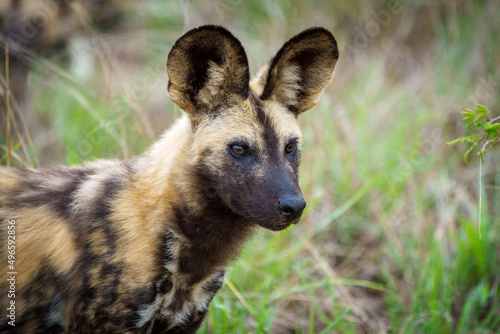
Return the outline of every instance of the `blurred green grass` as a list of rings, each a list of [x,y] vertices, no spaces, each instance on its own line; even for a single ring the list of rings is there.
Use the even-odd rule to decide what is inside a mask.
[[[51,57],[35,61],[29,84],[32,110],[37,112],[30,129],[37,151],[31,152],[27,144],[18,147],[15,164],[49,166],[80,163],[100,157],[126,158],[142,152],[181,112],[166,96],[165,58],[174,41],[189,28],[206,23],[223,24],[244,43],[254,73],[290,37],[309,26],[322,25],[332,30],[340,45],[340,57],[335,76],[318,105],[299,118],[304,135],[301,186],[309,204],[307,214],[299,225],[280,234],[261,230],[246,247],[241,257],[231,266],[225,286],[215,298],[200,333],[495,333],[500,331],[500,195],[499,152],[491,151],[483,167],[482,239],[478,228],[478,160],[468,167],[461,162],[465,148],[448,148],[443,143],[467,132],[460,121],[462,108],[484,103],[496,114],[500,113],[499,91],[500,63],[498,1],[361,1],[357,2],[228,0],[167,2],[150,0],[141,3],[137,11],[127,14],[128,30],[93,35],[90,56],[74,46],[74,64],[68,67]]]

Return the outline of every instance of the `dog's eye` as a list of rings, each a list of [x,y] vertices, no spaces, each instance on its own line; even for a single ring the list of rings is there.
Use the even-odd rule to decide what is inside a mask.
[[[286,145],[285,150],[286,153],[289,154],[293,153],[296,149],[296,143],[290,143]]]
[[[248,149],[246,146],[238,145],[231,145],[231,150],[235,155],[242,156],[246,155],[248,153]]]

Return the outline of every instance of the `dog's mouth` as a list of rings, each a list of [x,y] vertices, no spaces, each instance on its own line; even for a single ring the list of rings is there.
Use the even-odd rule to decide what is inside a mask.
[[[281,231],[287,228],[292,224],[288,223],[282,223],[282,224],[267,226],[262,226],[265,228],[274,231]]]
[[[260,223],[259,221],[258,225],[266,229],[273,231],[280,231],[284,230],[290,226],[293,225],[297,224],[300,220],[301,216],[298,217],[292,221],[281,221],[277,223]]]
[[[268,208],[260,207],[259,210],[250,210],[239,201],[232,198],[230,194],[227,194],[223,199],[229,209],[241,217],[249,220],[266,229],[274,231],[280,231],[285,229],[292,225],[296,224],[301,220],[303,207],[297,212],[287,213],[289,212],[280,212],[277,205],[276,208],[272,208],[271,212],[266,212]]]

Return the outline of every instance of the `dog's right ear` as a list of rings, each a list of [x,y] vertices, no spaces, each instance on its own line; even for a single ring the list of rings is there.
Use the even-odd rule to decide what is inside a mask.
[[[167,71],[169,76],[168,89],[170,97],[178,106],[188,114],[192,121],[197,122],[207,113],[223,110],[220,106],[231,106],[247,98],[249,89],[249,69],[246,54],[240,42],[227,30],[221,26],[206,25],[191,30],[179,38],[168,55],[167,64]]]

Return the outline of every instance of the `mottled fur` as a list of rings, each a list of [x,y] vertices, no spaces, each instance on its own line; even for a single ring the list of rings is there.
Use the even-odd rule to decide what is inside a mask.
[[[0,168],[0,221],[2,225],[0,258],[6,259],[7,224],[14,219],[16,223],[16,328],[0,323],[0,332],[43,333],[194,333],[201,324],[211,300],[223,283],[225,269],[257,226],[279,231],[299,221],[304,204],[298,183],[301,135],[296,119],[298,114],[313,106],[323,88],[328,84],[338,57],[336,42],[330,32],[322,28],[309,29],[291,39],[250,84],[246,55],[239,41],[224,28],[216,26],[204,26],[188,32],[174,45],[168,57],[169,94],[186,114],[145,153],[129,161],[97,161],[80,167],[43,170]],[[0,282],[0,309],[5,310],[7,306],[5,269]],[[244,148],[245,154],[236,155],[234,147]]]

